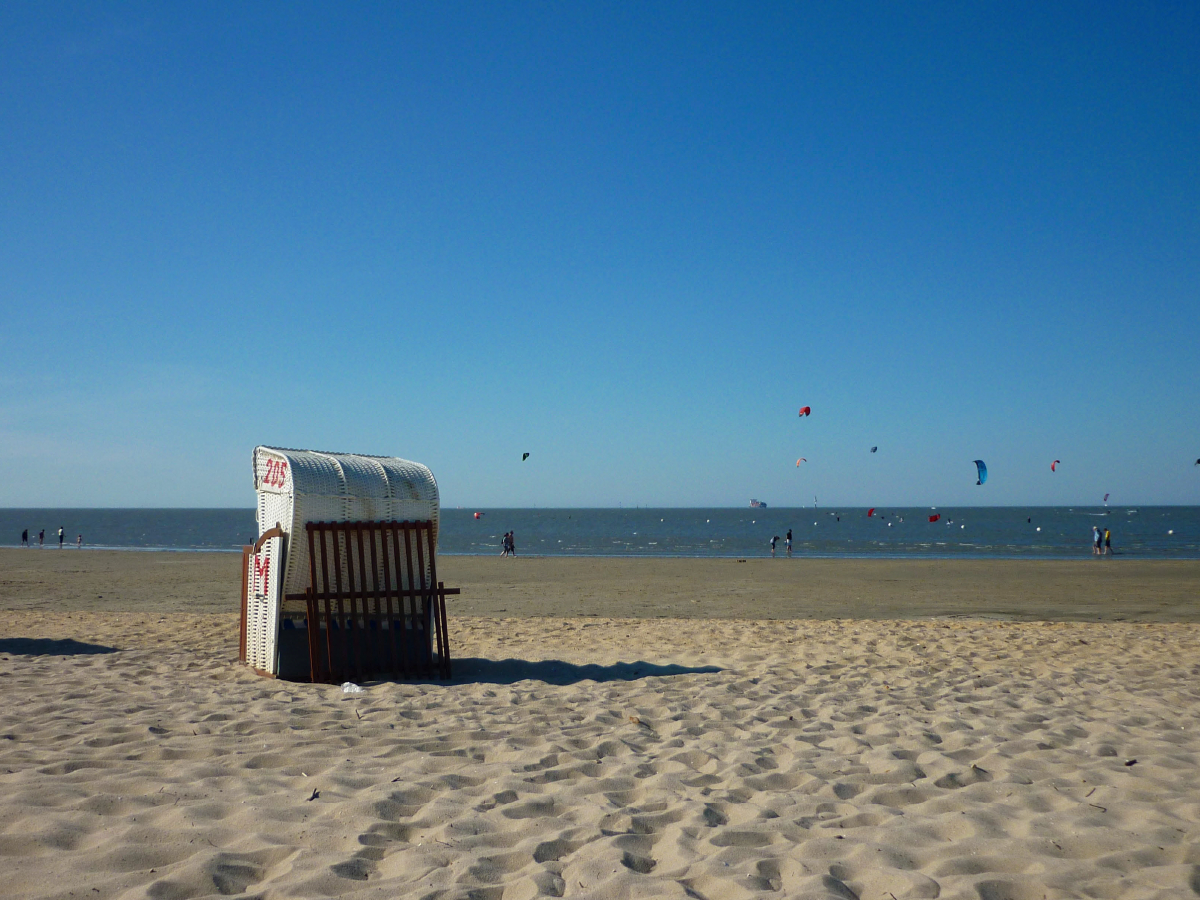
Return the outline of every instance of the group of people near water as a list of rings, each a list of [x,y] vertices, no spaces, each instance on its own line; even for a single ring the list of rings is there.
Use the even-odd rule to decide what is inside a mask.
[[[792,557],[792,550],[793,538],[792,531],[790,528],[786,534],[785,540],[786,556]],[[776,554],[776,544],[780,539],[778,535],[774,535],[770,540],[770,551],[773,558]]]
[[[29,529],[24,529],[21,538],[21,543],[23,547],[28,547],[32,546],[30,540]],[[65,532],[64,528],[60,526],[57,533],[60,550],[64,545]],[[38,544],[39,548],[44,546],[45,532],[43,528],[37,535]],[[76,545],[77,549],[81,549],[82,545],[82,534],[77,535]]]
[[[1093,526],[1093,556],[1112,556],[1111,531],[1107,526],[1102,532],[1098,526]],[[514,531],[509,531],[503,535],[501,556],[515,556],[515,546]],[[784,539],[787,558],[792,556],[793,542],[793,531],[789,528]],[[25,547],[32,547],[28,528],[22,531],[21,544]],[[776,554],[776,545],[780,538],[777,534],[770,538],[770,552],[773,558]],[[58,533],[59,549],[64,547],[65,530],[60,526]],[[37,535],[38,547],[44,547],[45,531],[43,528]],[[76,549],[82,549],[82,534],[76,538]]]

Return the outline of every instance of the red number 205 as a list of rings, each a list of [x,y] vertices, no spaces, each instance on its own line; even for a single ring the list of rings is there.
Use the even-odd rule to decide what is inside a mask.
[[[287,466],[286,462],[272,460],[268,460],[266,464],[266,472],[263,480],[264,486],[281,487],[285,484],[285,477]]]

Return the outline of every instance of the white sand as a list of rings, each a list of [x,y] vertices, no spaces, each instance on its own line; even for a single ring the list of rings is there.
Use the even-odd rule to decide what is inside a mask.
[[[258,678],[237,664],[234,615],[18,611],[5,614],[0,643],[0,894],[7,897],[437,897],[494,900],[547,896],[740,898],[744,897],[933,898],[1185,897],[1200,894],[1200,625],[911,622],[451,618],[457,684],[369,684],[364,695]],[[66,639],[120,648],[113,653],[83,653]]]

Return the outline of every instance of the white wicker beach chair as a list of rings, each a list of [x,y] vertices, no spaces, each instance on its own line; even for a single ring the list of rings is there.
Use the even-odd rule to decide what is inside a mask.
[[[448,643],[445,639],[444,595],[458,592],[441,588],[441,615],[437,615],[436,549],[439,519],[439,493],[433,474],[424,465],[398,458],[329,453],[258,446],[253,454],[259,540],[244,551],[242,659],[262,674],[299,678],[336,675],[341,666],[380,672],[394,670],[410,674],[410,666],[389,668],[373,655],[337,654],[338,642],[295,633],[304,629],[411,629],[420,623],[436,632],[438,670],[448,675]],[[410,560],[397,555],[402,544],[392,534],[406,534],[405,526],[420,537],[422,552]],[[329,650],[323,670],[311,654],[321,647]],[[336,602],[337,609],[310,605],[314,597]],[[325,548],[323,560],[310,559],[310,545]],[[311,543],[309,526],[317,523],[320,543]],[[341,586],[338,591],[313,581],[319,577]],[[433,639],[429,637],[429,663],[433,663]],[[313,609],[324,610],[314,621]],[[353,523],[355,528],[333,527]]]

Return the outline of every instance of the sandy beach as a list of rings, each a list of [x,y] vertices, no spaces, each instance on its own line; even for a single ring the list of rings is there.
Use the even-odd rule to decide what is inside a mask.
[[[441,558],[438,574],[464,593],[451,604],[453,683],[367,683],[362,694],[261,678],[236,664],[238,557],[230,555],[0,550],[0,852],[4,897],[419,897],[423,898],[654,897],[974,898],[1181,897],[1200,895],[1200,563],[1117,561],[616,560]]]
[[[552,617],[819,619],[916,619],[934,616],[959,616],[1038,621],[1200,622],[1200,561],[1082,559],[1073,561],[1013,560],[790,559],[655,559],[440,556],[438,578],[463,590],[451,603],[450,613],[465,616]],[[240,554],[0,549],[0,609],[26,609],[230,612],[237,609]]]

